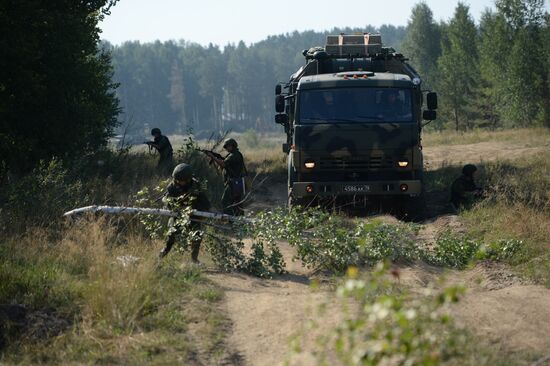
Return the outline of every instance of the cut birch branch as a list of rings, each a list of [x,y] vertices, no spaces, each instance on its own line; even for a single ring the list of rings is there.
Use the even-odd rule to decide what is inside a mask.
[[[166,209],[133,207],[115,206],[107,206],[93,205],[74,209],[63,214],[64,217],[68,217],[79,214],[90,212],[99,212],[111,214],[143,214],[163,216],[173,217],[177,217],[179,213]],[[224,221],[243,221],[251,224],[254,220],[220,213],[200,211],[198,210],[192,210],[191,215],[192,217]]]

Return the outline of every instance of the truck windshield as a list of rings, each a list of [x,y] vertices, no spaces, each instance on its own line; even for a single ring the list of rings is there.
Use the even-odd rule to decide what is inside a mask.
[[[387,88],[343,88],[337,89],[304,90],[300,93],[299,112],[299,123],[304,124],[333,123],[368,123],[391,122],[413,122],[411,95],[411,90],[407,89]]]

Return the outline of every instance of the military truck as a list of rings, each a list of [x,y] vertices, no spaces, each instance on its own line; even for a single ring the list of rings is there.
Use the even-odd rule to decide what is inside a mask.
[[[309,205],[314,202],[340,202],[344,205],[366,205],[376,197],[389,197],[395,202],[409,202],[408,207],[417,207],[423,198],[423,160],[421,140],[422,125],[436,119],[437,99],[436,93],[423,90],[421,77],[407,62],[406,57],[389,47],[382,47],[381,35],[365,33],[360,35],[344,35],[328,36],[325,47],[316,47],[303,51],[306,64],[293,74],[287,83],[279,83],[276,87],[276,111],[275,122],[283,126],[288,138],[282,149],[288,154],[288,189],[289,205]],[[427,109],[422,109],[425,98]]]

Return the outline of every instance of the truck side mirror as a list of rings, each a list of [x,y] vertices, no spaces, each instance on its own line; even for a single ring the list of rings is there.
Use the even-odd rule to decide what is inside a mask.
[[[277,113],[283,113],[285,110],[285,97],[282,95],[277,95],[275,99],[275,108]]]
[[[435,120],[437,116],[437,112],[434,110],[424,110],[423,113],[423,119],[426,120],[431,121]]]
[[[280,95],[282,93],[282,89],[281,84],[277,84],[275,88],[275,93],[276,95]]]
[[[437,93],[433,92],[429,92],[428,94],[427,92],[427,106],[429,110],[435,110],[438,108],[438,104]]]
[[[275,116],[275,121],[276,123],[284,126],[288,125],[289,119],[288,115],[286,114],[278,114],[276,115]]]

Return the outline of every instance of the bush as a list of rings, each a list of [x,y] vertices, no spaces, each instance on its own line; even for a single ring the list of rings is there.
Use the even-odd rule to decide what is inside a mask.
[[[468,263],[474,259],[480,245],[475,241],[470,239],[455,235],[449,231],[446,231],[437,238],[433,249],[424,253],[424,258],[428,263],[440,266],[446,266],[460,269],[465,268]]]
[[[502,239],[489,243],[487,246],[483,247],[483,257],[489,259],[499,261],[509,260],[517,253],[521,250],[523,246],[523,242],[521,240],[513,239]]]
[[[418,259],[421,250],[415,239],[415,227],[412,225],[407,225],[403,224],[395,225],[384,224],[376,225],[361,223],[359,226],[356,234],[359,239],[359,244],[366,263],[374,264],[383,260],[389,260],[393,262],[397,262],[410,263]]]
[[[11,184],[7,184],[2,194],[4,202],[0,212],[0,231],[7,233],[23,232],[29,224],[39,225],[47,223],[57,222],[56,218],[61,218],[63,211],[75,206],[86,200],[82,182],[71,178],[69,173],[60,160],[54,159],[48,162],[42,161],[30,174]]]
[[[411,298],[407,292],[397,290],[388,278],[389,268],[387,264],[379,264],[374,271],[363,275],[354,267],[349,267],[347,277],[337,289],[337,294],[341,300],[339,313],[344,314],[344,319],[335,327],[328,331],[324,330],[318,338],[314,354],[319,364],[368,365],[436,365],[455,356],[461,348],[461,338],[452,331],[452,320],[444,310],[446,304],[457,302],[463,290],[458,287],[451,287],[431,293],[420,298]],[[299,339],[293,343],[295,353],[300,353],[302,347]],[[314,322],[308,334],[314,333],[316,326]]]
[[[296,249],[297,253],[295,259],[299,260],[307,267],[316,270],[326,270],[340,273],[346,270],[349,265],[372,265],[383,259],[387,259],[397,262],[411,262],[418,258],[418,250],[414,240],[415,226],[410,224],[387,225],[376,221],[365,223],[353,224],[342,217],[315,209],[300,210],[295,208],[290,212],[283,208],[259,214],[256,218],[255,229],[279,240],[285,240]]]

